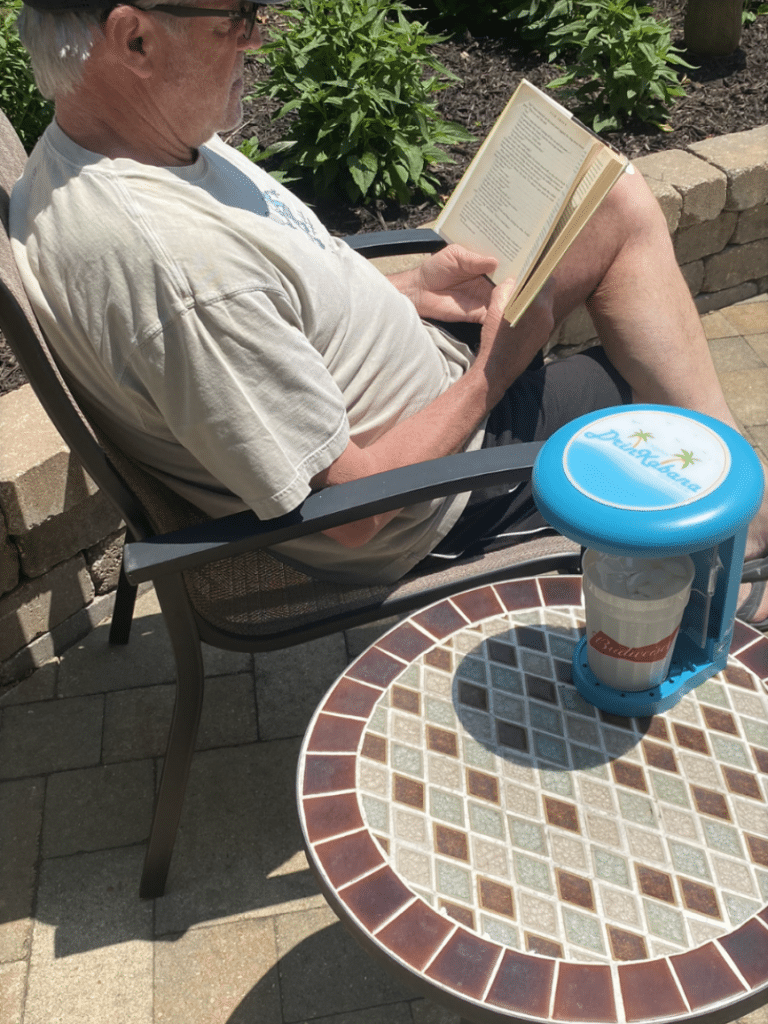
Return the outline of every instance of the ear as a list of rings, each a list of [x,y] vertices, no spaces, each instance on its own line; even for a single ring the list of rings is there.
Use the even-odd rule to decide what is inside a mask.
[[[152,72],[150,56],[155,49],[157,32],[151,18],[139,9],[120,4],[112,10],[102,27],[106,46],[112,57],[140,78],[149,78]]]

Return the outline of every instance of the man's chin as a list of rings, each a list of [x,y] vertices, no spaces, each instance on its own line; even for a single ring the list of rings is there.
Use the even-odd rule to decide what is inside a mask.
[[[227,115],[223,118],[223,122],[219,129],[219,133],[224,132],[231,132],[236,130],[243,124],[244,116],[242,103],[239,99],[234,110],[231,109],[227,111]]]

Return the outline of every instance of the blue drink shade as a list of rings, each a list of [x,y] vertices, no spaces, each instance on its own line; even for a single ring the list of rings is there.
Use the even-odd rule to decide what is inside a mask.
[[[696,565],[696,575],[667,680],[652,691],[625,693],[600,685],[586,665],[585,637],[574,655],[574,680],[581,694],[605,710],[621,714],[649,716],[674,705],[684,693],[725,667],[731,639],[748,526],[760,507],[764,484],[762,465],[748,442],[729,426],[702,414],[662,405],[635,405],[610,408],[582,416],[555,433],[542,448],[533,470],[533,496],[544,519],[564,535],[597,551],[651,558],[690,553]]]

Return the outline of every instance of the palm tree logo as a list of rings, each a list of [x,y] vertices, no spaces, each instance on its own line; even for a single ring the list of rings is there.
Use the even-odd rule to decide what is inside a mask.
[[[697,462],[701,461],[700,458],[694,457],[693,453],[682,448],[681,452],[677,453],[669,459],[662,461],[659,465],[665,465],[673,462],[678,459],[681,460],[681,469],[685,469],[689,466]]]
[[[641,441],[645,443],[655,435],[649,432],[643,432],[642,430],[638,430],[628,436],[631,438],[637,438],[632,448],[637,448]]]

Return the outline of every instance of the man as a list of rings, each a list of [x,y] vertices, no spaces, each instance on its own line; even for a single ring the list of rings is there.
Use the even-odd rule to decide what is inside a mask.
[[[265,519],[292,509],[312,490],[470,448],[544,437],[581,412],[632,400],[667,403],[708,413],[735,426],[718,383],[695,308],[678,269],[663,216],[639,174],[625,174],[516,329],[501,318],[511,283],[492,288],[486,278],[494,263],[452,245],[411,271],[386,279],[326,231],[307,207],[215,136],[240,122],[244,51],[260,46],[253,5],[229,0],[203,0],[205,7],[121,3],[105,11],[99,0],[30,0],[18,24],[42,89],[55,99],[56,115],[12,194],[11,227],[19,268],[47,335],[106,429],[158,476],[213,516],[248,506]],[[525,487],[507,495],[476,494],[409,507],[280,547],[278,555],[340,578],[394,580],[430,553],[449,555],[540,524]],[[527,370],[559,321],[584,300],[598,329],[603,347],[545,369]],[[480,325],[477,353],[423,320]],[[749,534],[748,559],[763,558],[768,542],[768,505],[764,505]],[[768,598],[756,584],[749,616],[757,621],[768,617]]]

